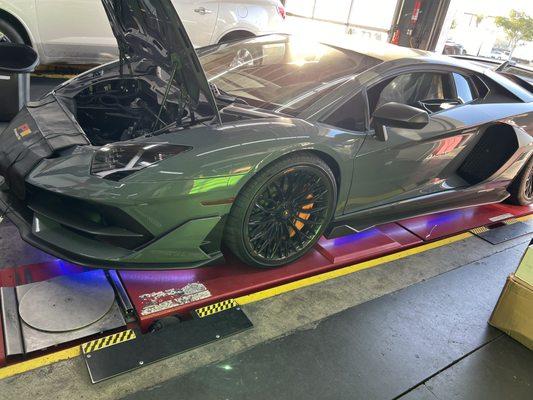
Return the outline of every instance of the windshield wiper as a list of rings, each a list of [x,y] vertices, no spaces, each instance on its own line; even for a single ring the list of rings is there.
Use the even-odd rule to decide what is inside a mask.
[[[246,105],[250,104],[245,100],[243,98],[231,95],[224,91],[220,89],[213,83],[209,83],[212,92],[216,100],[222,101],[222,102],[230,104],[237,103]]]

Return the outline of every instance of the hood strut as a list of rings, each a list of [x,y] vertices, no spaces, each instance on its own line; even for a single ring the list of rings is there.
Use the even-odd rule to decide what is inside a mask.
[[[160,118],[162,112],[166,105],[169,93],[175,78],[176,73],[179,67],[179,62],[175,62],[172,71],[170,78],[167,84],[162,102],[158,113],[155,120],[152,128],[152,132],[154,132],[158,126],[159,123],[162,122]],[[182,101],[180,101],[178,113],[179,117],[177,117],[181,120],[184,107]],[[181,125],[181,121],[177,121],[178,125]],[[185,89],[183,87],[180,91]],[[180,100],[183,99],[182,95]],[[191,115],[195,115],[192,112]]]
[[[195,50],[187,34],[183,24],[176,12],[171,0],[101,0],[118,43],[120,54],[120,73],[123,73],[124,64],[128,65],[131,74],[132,67],[131,63],[135,61],[147,60],[164,70],[171,78],[166,88],[164,97],[159,114],[164,110],[173,82],[180,91],[182,112],[186,106],[192,119],[200,101],[207,101],[217,122],[221,124],[221,120],[216,101],[210,87]]]

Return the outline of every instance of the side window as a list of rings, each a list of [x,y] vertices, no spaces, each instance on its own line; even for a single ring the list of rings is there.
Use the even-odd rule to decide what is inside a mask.
[[[355,131],[366,131],[366,104],[363,94],[359,93],[343,104],[325,119],[324,123],[346,130]]]
[[[456,93],[456,97],[464,103],[470,102],[470,101],[474,100],[477,96],[476,92],[475,87],[469,78],[457,73],[453,73],[453,77],[455,85]]]
[[[377,108],[382,105],[389,102],[397,102],[420,108],[426,109],[430,112],[438,111],[438,105],[442,104],[447,99],[453,98],[451,88],[450,75],[446,73],[422,72],[417,72],[400,75],[386,81],[382,82],[371,88],[368,92],[368,96],[371,113]]]

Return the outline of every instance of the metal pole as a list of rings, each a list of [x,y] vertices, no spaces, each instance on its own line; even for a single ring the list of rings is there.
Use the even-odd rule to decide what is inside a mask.
[[[349,7],[347,19],[346,24],[349,29],[350,24],[350,20],[351,14],[353,7],[354,1],[356,0],[351,0],[350,6]]]
[[[393,19],[392,25],[389,30],[389,36],[387,41],[391,43],[394,33],[398,26],[401,16],[401,12],[403,8],[405,1],[406,0],[398,0],[396,6]]]

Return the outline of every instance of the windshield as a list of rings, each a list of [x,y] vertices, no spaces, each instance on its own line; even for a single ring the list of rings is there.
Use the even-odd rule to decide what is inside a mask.
[[[241,98],[251,105],[292,115],[296,115],[318,99],[351,77],[379,63],[378,59],[357,53],[338,49],[327,45],[315,43],[302,38],[275,35],[255,38],[240,42],[220,45],[209,51],[200,55],[200,60],[209,82],[222,92],[229,95]]]

